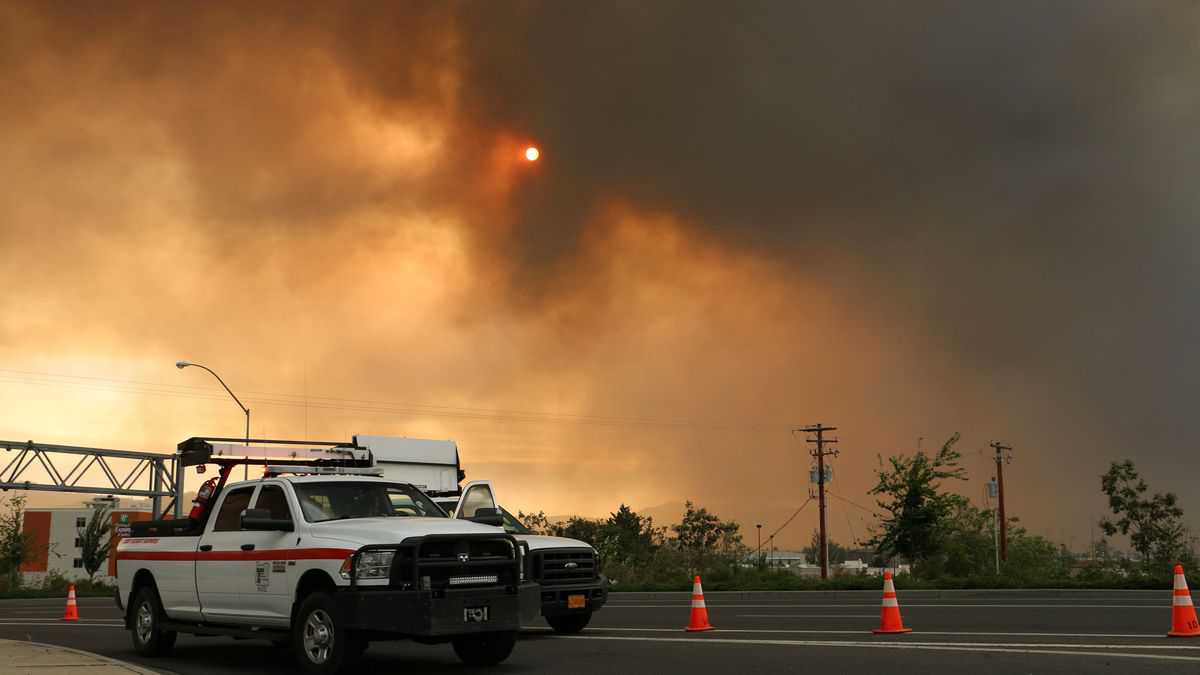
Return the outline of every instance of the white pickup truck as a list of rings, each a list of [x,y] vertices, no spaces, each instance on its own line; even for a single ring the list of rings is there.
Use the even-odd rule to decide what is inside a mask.
[[[540,584],[541,614],[555,632],[568,634],[581,632],[588,624],[593,614],[607,602],[609,585],[599,568],[599,558],[594,548],[580,540],[536,534],[497,504],[495,488],[490,481],[473,481],[459,487],[466,474],[462,469],[457,446],[453,441],[381,436],[355,435],[355,445],[371,448],[376,464],[387,478],[417,484],[454,519],[483,521],[494,512],[488,510],[499,508],[500,525],[510,534],[529,547],[529,577]]]
[[[196,438],[180,444],[180,466],[217,464],[220,476],[202,488],[189,518],[139,523],[116,549],[118,592],[135,648],[145,656],[169,653],[179,632],[267,639],[290,648],[304,672],[325,675],[353,662],[373,640],[411,638],[424,642],[451,642],[460,659],[470,665],[492,665],[510,655],[521,623],[536,620],[540,604],[539,585],[525,581],[525,545],[493,527],[498,519],[485,513],[480,522],[451,519],[416,486],[379,477],[368,450],[354,444],[320,444],[328,447],[290,447],[282,458],[246,460],[260,450]],[[225,484],[234,465],[271,463],[262,479]]]

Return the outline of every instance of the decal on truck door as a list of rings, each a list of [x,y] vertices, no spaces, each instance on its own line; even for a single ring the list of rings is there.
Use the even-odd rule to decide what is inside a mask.
[[[255,582],[258,592],[266,592],[269,587],[271,568],[271,562],[258,562],[256,565]]]

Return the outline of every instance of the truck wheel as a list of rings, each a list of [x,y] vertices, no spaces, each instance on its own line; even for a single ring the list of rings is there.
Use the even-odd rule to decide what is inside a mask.
[[[337,617],[335,602],[328,593],[316,592],[304,599],[296,613],[293,625],[291,642],[295,658],[301,670],[312,675],[331,675],[338,672],[345,660],[347,645],[346,633]]]
[[[456,654],[464,664],[471,666],[491,666],[502,662],[509,657],[515,645],[516,639],[516,630],[507,632],[485,633],[457,637],[452,640],[452,645]]]
[[[563,634],[575,634],[580,632],[587,626],[590,621],[592,614],[591,612],[581,612],[583,613],[551,616],[546,616],[546,621],[556,633]]]
[[[130,609],[132,618],[131,627],[131,635],[134,648],[140,654],[146,656],[159,656],[169,654],[177,639],[177,632],[164,630],[162,626],[165,616],[158,593],[153,585],[148,584],[141,587],[134,596]]]

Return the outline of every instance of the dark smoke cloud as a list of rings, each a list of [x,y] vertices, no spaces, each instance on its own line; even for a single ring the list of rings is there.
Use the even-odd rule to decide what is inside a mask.
[[[527,506],[598,511],[621,499],[652,505],[693,496],[747,519],[782,512],[802,497],[806,460],[787,432],[788,424],[823,420],[844,427],[839,489],[863,502],[875,456],[963,431],[974,478],[986,477],[983,443],[1001,436],[1026,452],[1013,481],[1014,503],[1034,528],[1080,532],[1099,507],[1093,478],[1107,459],[1134,455],[1164,487],[1184,488],[1191,384],[1200,373],[1187,351],[1198,336],[1191,177],[1197,168],[1196,7],[1189,3],[609,3],[305,4],[14,4],[0,9],[0,176],[11,198],[0,200],[0,262],[6,270],[0,360],[11,365],[70,362],[109,375],[188,355],[218,359],[268,392],[313,386],[332,395],[689,422],[681,425],[523,426],[458,418],[315,416],[315,429],[439,434],[459,438],[487,470],[516,485]],[[181,412],[150,423],[126,419],[108,431],[166,446],[195,427]],[[543,146],[542,163],[522,167],[514,154],[527,141]],[[261,420],[287,436],[298,419],[283,412]],[[1062,489],[1062,473],[1083,477]]]

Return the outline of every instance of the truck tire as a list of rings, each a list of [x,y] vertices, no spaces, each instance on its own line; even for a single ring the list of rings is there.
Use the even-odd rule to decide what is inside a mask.
[[[592,612],[588,611],[574,614],[555,615],[545,617],[547,622],[556,633],[563,634],[576,634],[582,631],[588,624],[592,616]]]
[[[492,666],[500,663],[509,657],[515,645],[516,639],[516,631],[485,633],[457,637],[452,640],[452,645],[456,654],[463,663],[470,666]]]
[[[144,656],[160,656],[169,654],[173,648],[177,638],[177,632],[164,630],[165,613],[155,586],[151,584],[145,584],[136,592],[130,606],[131,618],[131,637],[135,651]]]
[[[334,675],[344,666],[347,653],[347,635],[338,616],[335,603],[329,593],[317,592],[311,594],[304,599],[296,613],[292,629],[291,643],[295,660],[302,671],[311,675]]]

